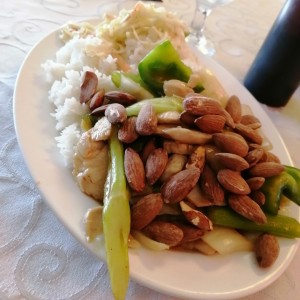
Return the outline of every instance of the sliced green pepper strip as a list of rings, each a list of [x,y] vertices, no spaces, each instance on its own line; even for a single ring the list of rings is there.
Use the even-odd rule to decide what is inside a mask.
[[[265,212],[275,215],[277,214],[280,208],[281,199],[282,195],[283,195],[290,199],[290,200],[300,206],[300,170],[294,167],[285,166],[285,170],[277,176],[266,178],[265,182],[261,189],[261,190],[265,195],[266,200],[264,205],[262,207]]]
[[[253,231],[264,232],[287,238],[300,238],[300,223],[295,219],[287,216],[279,215],[279,214],[275,216],[266,214],[267,218],[267,223],[263,224],[257,224],[241,216],[229,208],[227,207],[212,207],[207,210],[207,215],[213,223],[213,224],[237,229],[240,230]]]
[[[176,79],[186,82],[189,80],[192,70],[182,62],[178,53],[169,40],[166,40],[157,46],[144,57],[140,62],[138,66],[139,73],[142,79],[154,94],[159,95],[163,95],[163,84],[165,80]]]
[[[105,187],[103,215],[103,229],[105,241],[105,245],[107,264],[110,277],[110,281],[112,292],[116,300],[121,300],[125,299],[128,286],[129,278],[128,238],[130,229],[130,219],[129,194],[127,189],[124,168],[124,153],[122,144],[117,137],[117,128],[113,127],[112,131],[112,135],[109,142],[110,150],[110,156],[111,162]]]
[[[128,117],[133,116],[137,116],[142,106],[146,103],[151,103],[156,113],[161,113],[169,111],[176,111],[181,112],[183,111],[182,98],[174,96],[170,97],[167,97],[155,98],[143,100],[131,105],[126,108],[127,115]]]

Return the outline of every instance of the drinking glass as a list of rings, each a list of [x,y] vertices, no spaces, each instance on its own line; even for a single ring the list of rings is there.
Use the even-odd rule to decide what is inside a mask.
[[[196,0],[196,8],[193,15],[191,23],[191,33],[187,39],[192,43],[204,54],[210,56],[214,55],[216,50],[213,42],[206,37],[204,33],[205,29],[206,20],[207,18],[215,7],[220,6],[227,4],[234,0]]]

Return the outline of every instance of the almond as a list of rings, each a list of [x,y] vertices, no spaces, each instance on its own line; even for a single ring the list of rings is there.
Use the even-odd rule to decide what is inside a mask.
[[[224,116],[218,115],[206,115],[199,117],[194,121],[197,127],[203,132],[209,133],[213,133],[222,132],[225,125],[226,120]]]
[[[280,163],[280,159],[273,153],[269,151],[264,151],[263,155],[260,161],[261,162],[275,162]]]
[[[218,115],[222,115],[223,111],[223,109],[219,102],[214,99],[200,95],[201,94],[190,94],[184,98],[183,104],[184,110],[194,115],[200,116],[210,114]]]
[[[139,136],[137,132],[136,131],[136,120],[137,118],[133,116],[134,117],[127,118],[122,124],[118,131],[118,138],[121,142],[126,143],[131,143],[135,141],[138,137]]]
[[[163,206],[163,201],[162,197],[160,193],[156,193],[154,194],[150,194],[145,196],[135,203],[131,208],[131,227],[132,229],[141,230],[151,222],[152,222],[154,218],[158,215],[161,210]]]
[[[256,191],[252,191],[250,195],[251,199],[255,201],[257,204],[261,206],[265,204],[265,199],[266,201],[265,195],[264,193],[258,190],[254,190]]]
[[[235,128],[235,123],[231,115],[224,109],[223,108],[223,112],[222,114],[225,118],[226,120],[225,124],[229,127],[233,129]]]
[[[228,153],[222,152],[224,153],[216,153],[215,156],[224,168],[227,168],[236,171],[241,171],[247,169],[249,166],[248,162],[245,159],[238,155],[233,153]]]
[[[89,105],[91,111],[93,111],[97,108],[101,106],[102,106],[104,99],[104,93],[105,93],[104,89],[101,89],[95,93],[90,100]]]
[[[150,103],[145,103],[141,108],[137,118],[136,124],[136,128],[137,132],[141,135],[150,135],[154,133],[155,133],[157,125],[157,117],[153,107]]]
[[[236,95],[232,95],[228,100],[225,108],[227,112],[231,115],[232,118],[235,123],[239,123],[241,121],[242,115],[242,109],[240,100]]]
[[[89,71],[86,71],[83,76],[82,83],[80,87],[80,103],[84,103],[88,102],[95,93],[97,88],[98,83],[98,79],[97,75],[93,72]]]
[[[180,204],[181,209],[183,213],[183,214],[189,222],[200,229],[204,230],[205,231],[210,231],[213,229],[213,225],[210,219],[206,216],[202,212],[192,208],[187,204],[183,201],[181,201]]]
[[[190,168],[183,170],[172,176],[163,184],[161,190],[165,203],[176,203],[182,201],[189,193],[194,187],[198,181],[200,176],[200,170],[195,167],[190,167]]]
[[[182,240],[184,235],[182,229],[170,222],[156,220],[152,222],[144,228],[143,232],[149,237],[154,240],[168,245],[171,247],[178,245]]]
[[[264,177],[260,177],[256,176],[258,177],[251,177],[248,179],[246,181],[249,186],[251,190],[251,191],[255,191],[260,189],[264,183],[265,182],[265,178]]]
[[[219,205],[224,205],[225,203],[225,199],[224,190],[218,181],[216,175],[208,165],[206,164],[204,168],[201,176],[200,181],[201,188],[205,195],[207,195],[212,204]]]
[[[221,133],[217,133],[213,134],[213,140],[216,146],[222,150],[222,151],[236,154],[242,157],[244,157],[248,154],[249,147],[245,139],[239,134],[233,132],[227,131],[225,131]]]
[[[222,185],[224,189],[235,194],[244,195],[249,194],[251,190],[250,189],[247,183],[243,177],[241,176],[240,172],[235,171],[228,169],[223,169],[218,172],[217,176],[218,182]]]
[[[253,129],[257,129],[261,127],[261,123],[259,119],[253,115],[249,114],[244,114],[246,115],[243,115],[240,121],[240,123],[248,126]]]
[[[156,140],[155,137],[151,137],[145,144],[142,150],[141,156],[144,163],[146,163],[147,159],[151,152],[157,148],[156,144]]]
[[[255,143],[259,145],[261,145],[263,141],[263,137],[260,135],[258,131],[253,129],[248,126],[241,124],[236,124],[235,129],[235,131],[242,135],[244,138],[250,142]]]
[[[105,111],[105,115],[111,124],[116,124],[123,123],[126,119],[127,121],[127,114],[126,110],[124,106],[118,103],[109,104]]]
[[[259,205],[248,196],[246,195],[242,195],[230,194],[228,200],[229,206],[236,212],[246,218],[258,224],[263,224],[267,222],[267,220],[266,216]]]
[[[264,154],[264,150],[261,148],[257,148],[247,152],[249,153],[245,156],[245,160],[249,163],[249,167],[253,166],[259,162],[262,158]]]
[[[124,92],[118,91],[111,91],[106,93],[105,93],[104,97],[107,103],[118,103],[124,105],[122,106],[127,106],[133,104],[137,102],[137,99],[133,96],[130,94]]]
[[[198,240],[204,235],[205,231],[198,228],[192,225],[183,224],[183,223],[176,222],[175,225],[179,227],[183,232],[183,238],[180,242],[180,245],[190,242]]]
[[[205,147],[201,146],[198,146],[191,155],[190,155],[186,164],[186,168],[188,168],[192,166],[199,168],[201,172],[203,170],[205,162]]]
[[[146,177],[148,181],[149,184],[152,185],[158,180],[163,173],[165,169],[168,162],[168,155],[166,151],[162,148],[158,148],[158,149],[153,150],[149,155],[146,162],[145,169],[146,173]]]
[[[277,238],[273,235],[266,233],[262,233],[257,239],[254,246],[256,259],[260,267],[265,268],[269,267],[274,264],[279,255],[280,247],[279,249],[279,244]]]
[[[134,190],[134,191],[139,192],[143,191],[145,187],[145,172],[143,163],[139,155],[136,151],[131,148],[127,148],[125,151],[124,158],[124,166],[126,178],[130,187]]]
[[[180,115],[180,121],[186,125],[190,127],[194,127],[195,125],[194,121],[198,117],[194,115],[193,114],[186,111],[183,111]]]
[[[258,163],[254,166],[249,169],[249,174],[252,176],[266,177],[265,178],[274,176],[279,175],[283,170],[284,172],[284,167],[282,164],[274,162],[260,162],[262,163]]]

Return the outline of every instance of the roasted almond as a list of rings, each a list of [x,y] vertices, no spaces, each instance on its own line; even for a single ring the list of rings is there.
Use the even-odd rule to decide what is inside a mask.
[[[222,132],[225,125],[226,120],[224,116],[218,115],[206,115],[199,117],[194,121],[197,127],[202,131],[208,133],[213,133]]]
[[[136,151],[131,148],[127,148],[125,151],[124,158],[124,166],[126,178],[129,185],[133,190],[137,192],[141,192],[144,190],[145,186],[145,171],[143,163],[139,155]]]
[[[214,99],[198,94],[189,94],[184,98],[183,105],[184,110],[192,114],[199,116],[205,115],[209,114],[220,115],[223,113],[223,109],[219,102]]]
[[[190,127],[195,127],[195,123],[194,122],[197,117],[198,116],[193,115],[193,114],[186,111],[183,111],[180,115],[180,121],[184,124]]]
[[[248,196],[246,195],[242,195],[230,194],[228,200],[229,206],[236,212],[246,218],[258,224],[263,224],[267,222],[267,220],[266,216],[260,206]]]
[[[222,114],[225,118],[226,119],[225,124],[230,128],[234,129],[235,127],[235,123],[231,115],[223,108],[223,112]]]
[[[228,153],[222,152],[224,153],[217,153],[215,154],[215,158],[218,159],[218,160],[224,168],[227,168],[236,171],[241,171],[247,169],[249,166],[248,162],[245,159],[238,155],[233,153]]]
[[[252,150],[248,152],[249,153],[245,156],[245,160],[249,163],[249,167],[253,166],[259,162],[262,158],[264,154],[264,150],[261,148],[256,148]]]
[[[205,163],[205,147],[201,146],[198,146],[194,151],[188,158],[187,165],[186,163],[186,168],[188,168],[192,166],[199,168],[202,171],[204,167]]]
[[[260,161],[261,162],[275,162],[280,163],[280,160],[278,156],[277,156],[273,153],[269,151],[264,151],[263,155]]]
[[[224,190],[220,184],[217,179],[217,177],[213,170],[206,164],[201,175],[200,180],[200,184],[201,188],[205,195],[207,195],[212,204],[217,205],[225,205],[225,199]]]
[[[210,219],[204,214],[202,212],[192,208],[188,204],[183,201],[181,201],[180,204],[181,209],[183,213],[183,214],[189,222],[200,229],[204,230],[205,231],[210,231],[213,229],[213,225]]]
[[[88,102],[95,93],[97,89],[98,83],[98,78],[96,74],[94,72],[90,71],[86,71],[83,76],[82,82],[80,88],[80,103],[84,103]]]
[[[253,129],[257,129],[261,127],[261,123],[259,119],[253,115],[249,114],[246,114],[241,117],[240,123],[248,126]]]
[[[114,104],[109,104],[105,111],[105,115],[110,123],[112,124],[116,124],[123,123],[126,119],[127,121],[127,114],[126,110],[124,106],[118,103],[112,103]]]
[[[170,222],[156,220],[147,225],[143,230],[143,232],[149,237],[154,240],[168,245],[171,247],[175,246],[179,244],[183,238],[184,235],[182,229]]]
[[[250,189],[247,183],[243,177],[241,176],[240,172],[235,171],[228,169],[223,169],[218,172],[217,176],[218,182],[222,185],[224,189],[230,192],[235,194],[244,195],[249,194],[251,190]]]
[[[249,169],[249,174],[252,176],[265,177],[265,178],[274,176],[279,175],[283,170],[284,172],[284,167],[282,164],[274,162],[260,162],[262,163],[258,163]]]
[[[246,181],[249,186],[251,190],[251,191],[255,191],[260,189],[264,183],[265,182],[265,178],[264,177],[260,177],[256,176],[257,177],[251,177],[246,180]]]
[[[250,142],[255,143],[259,145],[261,145],[263,141],[263,137],[260,135],[258,131],[253,129],[248,126],[241,124],[236,124],[235,129],[235,131],[242,135],[244,138]]]
[[[137,99],[133,96],[131,94],[119,91],[111,91],[106,93],[105,92],[104,99],[105,99],[107,103],[117,103],[121,104],[126,107],[127,106],[133,104],[137,102]]]
[[[240,100],[236,95],[232,95],[228,100],[225,108],[227,112],[231,115],[232,118],[235,123],[239,123],[241,121],[242,115],[242,109]]]
[[[180,245],[194,241],[198,240],[204,235],[205,231],[200,229],[193,225],[183,224],[184,223],[175,222],[175,225],[179,227],[183,232],[183,238],[180,243]]]
[[[259,236],[255,242],[254,248],[255,252],[256,259],[260,267],[265,268],[269,267],[274,264],[274,263],[277,259],[278,258],[280,249],[279,244],[277,238],[273,235],[266,233],[264,233]]]
[[[154,133],[155,133],[157,126],[157,116],[152,105],[149,103],[145,103],[141,108],[139,113],[137,117],[136,126],[136,131],[141,135],[150,135]]]
[[[256,191],[252,191],[250,195],[251,199],[255,201],[255,202],[261,206],[265,204],[265,199],[266,201],[265,195],[264,193],[258,190],[254,190]]]
[[[146,162],[145,169],[146,175],[146,179],[147,179],[149,184],[152,185],[158,180],[163,173],[165,169],[168,162],[168,155],[166,151],[162,148],[157,148],[152,151],[149,155]]]
[[[165,203],[176,203],[182,201],[189,193],[194,187],[198,181],[200,176],[200,170],[195,167],[190,167],[179,172],[169,178],[162,186],[161,190]]]
[[[154,218],[158,215],[161,210],[163,206],[163,201],[162,197],[160,193],[153,193],[155,194],[150,194],[145,196],[136,202],[131,208],[131,227],[132,229],[141,230],[151,222],[152,222]]]
[[[131,143],[135,141],[138,137],[139,136],[137,132],[136,131],[136,117],[134,116],[126,119],[122,124],[118,131],[118,138],[121,142],[126,143]]]
[[[101,106],[102,106],[104,99],[104,93],[105,93],[104,89],[100,89],[94,94],[90,100],[89,105],[91,111],[93,111],[97,108]]]
[[[221,133],[217,133],[213,134],[213,140],[216,146],[222,150],[222,151],[236,154],[242,157],[245,157],[248,153],[249,147],[246,141],[240,134],[233,132],[227,131],[225,131]]]

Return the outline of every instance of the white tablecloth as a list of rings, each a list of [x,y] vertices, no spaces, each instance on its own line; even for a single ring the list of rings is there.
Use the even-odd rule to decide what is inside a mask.
[[[0,299],[112,299],[106,266],[94,257],[69,233],[43,201],[25,166],[16,138],[13,122],[12,101],[15,79],[21,64],[26,54],[41,37],[67,21],[80,19],[97,15],[105,6],[105,1],[97,0],[1,0],[0,16],[0,126],[1,130],[0,141]],[[242,81],[242,80],[270,27],[283,4],[282,0],[237,0],[226,6],[216,9],[208,19],[207,34],[215,42],[217,49],[215,59]],[[300,168],[300,94],[299,89],[285,108],[276,109],[261,105],[277,126],[296,166]],[[244,300],[274,300],[299,299],[300,289],[298,282],[300,275],[300,249],[284,274],[271,285],[257,294],[244,298]],[[175,299],[130,282],[128,299]],[[189,20],[194,1],[183,1],[177,6],[182,17]],[[175,1],[168,0],[173,6]]]

